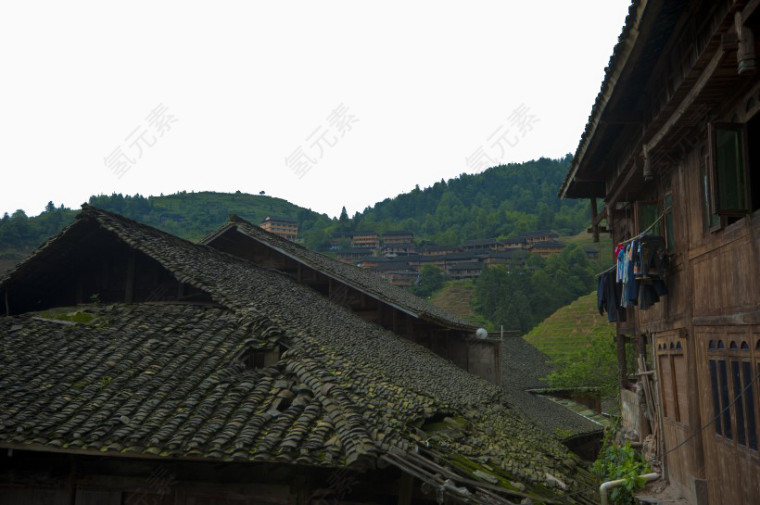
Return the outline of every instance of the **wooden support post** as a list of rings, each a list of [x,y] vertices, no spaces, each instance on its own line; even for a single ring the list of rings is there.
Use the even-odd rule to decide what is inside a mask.
[[[136,257],[134,249],[130,251],[127,261],[127,268],[125,286],[125,303],[132,303],[134,300],[135,270]]]
[[[84,285],[83,281],[81,277],[79,277],[76,282],[75,293],[75,300],[76,304],[80,304],[84,303]]]
[[[617,351],[618,373],[619,371],[619,385],[620,389],[626,389],[630,390],[632,385],[627,375],[627,365],[625,344],[626,344],[624,335],[620,334],[616,335]]]
[[[595,197],[590,198],[591,206],[591,217],[592,225],[593,241],[597,244],[599,241],[599,227],[598,223],[596,219],[598,214],[597,201]]]
[[[401,477],[399,483],[398,498],[397,505],[411,505],[413,502],[414,477],[407,473],[403,473]]]

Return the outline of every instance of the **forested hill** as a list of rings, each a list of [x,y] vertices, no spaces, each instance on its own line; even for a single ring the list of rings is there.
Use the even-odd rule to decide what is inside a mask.
[[[231,212],[258,224],[267,216],[285,217],[298,221],[302,230],[308,233],[313,229],[329,226],[334,220],[278,198],[261,195],[252,195],[238,192],[233,194],[227,193],[201,192],[195,193],[180,192],[172,195],[154,197],[132,196],[119,194],[91,196],[88,203],[103,209],[113,211],[135,220],[190,240],[198,240],[224,223]],[[22,259],[30,252],[73,221],[80,209],[69,209],[62,206],[56,207],[51,201],[42,214],[29,218],[23,210],[18,210],[11,215],[5,214],[0,220],[0,273]]]
[[[467,240],[486,238],[506,238],[538,230],[552,230],[564,235],[578,233],[589,221],[587,202],[557,199],[557,191],[570,165],[570,155],[560,160],[542,158],[524,163],[493,167],[480,174],[461,176],[384,200],[349,219],[345,214],[339,219],[316,213],[279,198],[261,194],[199,192],[145,197],[116,194],[94,196],[89,199],[90,204],[122,214],[128,217],[190,240],[196,240],[211,232],[226,220],[232,212],[256,224],[268,216],[291,218],[299,223],[299,232],[308,247],[315,249],[329,247],[331,234],[338,232],[407,230],[414,232],[416,240],[428,240],[447,245],[457,245]],[[72,221],[78,210],[57,207],[51,202],[43,213],[29,218],[22,209],[0,218],[0,272],[25,256],[32,250]],[[332,197],[339,200],[344,187],[336,186]]]
[[[553,230],[565,235],[576,234],[589,223],[588,201],[560,200],[557,196],[558,190],[570,166],[572,158],[568,154],[564,159],[556,160],[544,158],[523,163],[497,166],[475,175],[462,174],[457,178],[439,182],[424,189],[417,187],[411,191],[383,201],[355,215],[352,224],[359,230],[376,230],[380,232],[401,229],[412,231],[417,235],[444,244],[458,244],[465,240],[514,236],[537,230]]]

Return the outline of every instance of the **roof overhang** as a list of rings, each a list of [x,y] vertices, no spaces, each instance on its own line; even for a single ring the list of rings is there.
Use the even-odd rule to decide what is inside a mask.
[[[726,98],[725,93],[740,86],[742,77],[737,72],[734,10],[703,2],[700,7],[709,6],[710,20],[702,20],[707,31],[698,55],[674,65],[670,64],[695,15],[696,4],[687,1],[661,2],[634,0],[617,46],[614,51],[600,91],[570,168],[559,192],[561,198],[604,198],[608,204],[634,197],[645,186],[644,167],[665,166],[671,163],[673,150],[705,121]],[[646,107],[647,102],[653,100],[658,107]]]
[[[641,22],[650,3],[646,0],[635,0],[630,7],[623,31],[614,50],[600,91],[598,95],[579,145],[573,158],[573,162],[559,193],[560,198],[588,198],[604,196],[604,178],[599,175],[592,174],[586,165],[586,161],[589,156],[589,152],[597,148],[598,136],[607,126],[603,119],[611,104],[618,88],[618,84],[625,79],[626,73],[630,71],[629,61],[636,56],[640,49],[637,45],[641,32]],[[654,2],[655,10],[659,2]]]

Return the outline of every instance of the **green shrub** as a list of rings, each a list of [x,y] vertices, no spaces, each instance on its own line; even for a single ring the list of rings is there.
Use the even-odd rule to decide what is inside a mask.
[[[640,475],[650,473],[651,469],[638,452],[631,445],[631,441],[626,441],[622,446],[615,442],[616,436],[619,430],[619,420],[606,429],[602,448],[597,459],[592,466],[592,472],[602,481],[626,479],[622,485],[612,489],[609,494],[610,502],[616,505],[630,505],[635,503],[633,493],[643,488],[646,482]]]

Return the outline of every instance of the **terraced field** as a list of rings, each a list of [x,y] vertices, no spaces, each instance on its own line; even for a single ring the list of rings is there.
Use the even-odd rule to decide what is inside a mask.
[[[482,317],[477,315],[473,309],[471,304],[475,288],[473,281],[469,280],[460,280],[456,281],[448,281],[441,290],[435,292],[429,301],[436,306],[460,317],[476,325],[484,326],[485,322]]]
[[[613,339],[614,333],[614,325],[609,323],[606,315],[599,315],[596,304],[596,293],[591,293],[580,298],[568,305],[558,310],[538,325],[523,338],[555,361],[576,354],[580,348],[588,346],[592,339],[604,337]]]

